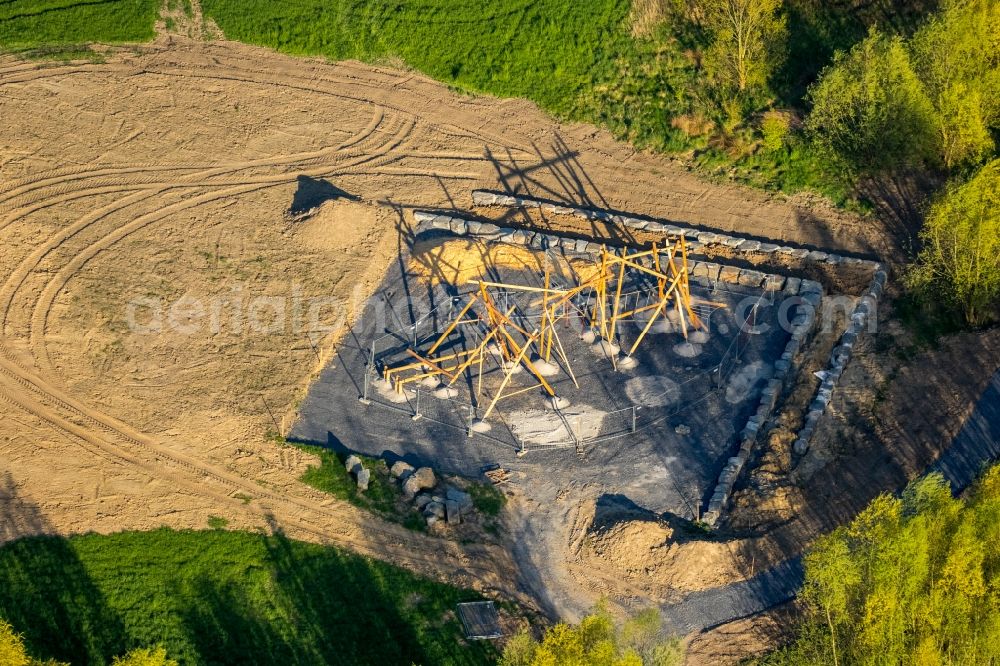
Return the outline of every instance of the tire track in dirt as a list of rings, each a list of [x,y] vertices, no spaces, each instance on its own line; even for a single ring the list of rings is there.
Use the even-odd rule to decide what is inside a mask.
[[[313,78],[301,83],[293,83],[287,80],[260,76],[254,77],[247,70],[226,74],[208,73],[203,70],[190,70],[174,67],[150,67],[145,71],[167,76],[236,82],[281,87],[333,97],[369,105],[380,105],[403,114],[415,116],[412,112],[382,100],[376,100],[358,95],[351,95],[314,85],[316,81],[342,85],[346,82],[333,79]],[[504,149],[517,149],[525,155],[535,156],[537,153],[527,146],[518,144],[514,141],[476,129],[474,134],[486,144],[493,144]],[[425,125],[430,128],[439,128],[439,123],[424,121]],[[473,132],[465,127],[464,133]],[[291,79],[299,77],[288,76],[284,79]],[[357,81],[351,81],[351,85],[356,85]]]
[[[211,74],[202,69],[180,65],[164,65],[148,64],[142,67],[109,67],[109,71],[127,73],[135,75],[154,74],[177,77],[227,81],[235,81],[290,88],[392,110],[400,114],[413,115],[412,110],[391,104],[387,100],[346,93],[325,87],[329,86],[349,86],[353,89],[364,87],[370,88],[378,93],[384,93],[386,88],[415,77],[411,74],[403,78],[387,76],[387,82],[371,82],[371,71],[364,71],[368,76],[347,77],[335,76],[320,72],[314,67],[310,69],[310,76],[298,75],[284,70],[279,74],[245,65],[246,59],[233,57],[224,53],[213,53],[213,70],[226,68],[237,73],[223,74]],[[473,136],[487,144],[506,150],[514,150],[528,157],[536,155],[536,150],[511,138],[487,132],[479,128],[472,130],[448,123],[424,122],[428,127],[454,131],[466,136]],[[35,76],[9,81],[0,81],[0,86],[9,83],[25,83],[56,76],[86,73],[93,70],[68,65],[64,67],[55,67],[34,71]],[[338,68],[347,69],[353,64],[349,62],[338,63]],[[155,53],[166,54],[168,50],[160,48]],[[323,83],[324,87],[317,87],[316,82]]]
[[[32,352],[38,362],[48,369],[53,369],[44,342],[44,334],[53,302],[69,280],[92,258],[134,232],[167,216],[227,197],[248,194],[256,190],[290,183],[288,173],[274,176],[262,176],[250,179],[234,187],[210,192],[165,206],[138,218],[102,237],[62,266],[43,291],[34,308],[30,335]],[[14,273],[21,284],[44,256],[73,236],[110,212],[102,210],[99,214],[86,217],[51,238],[34,252]],[[356,166],[367,165],[382,158],[391,158],[392,151],[406,140],[412,132],[413,123],[403,123],[392,137],[378,149],[356,159],[348,165],[340,165],[331,173],[339,174]],[[8,298],[6,282],[0,293],[0,310],[3,314],[0,320],[0,331],[5,327],[12,295]],[[293,178],[299,175],[318,176],[328,175],[327,166],[296,173]],[[114,210],[131,205],[131,201],[123,205],[116,202],[105,208]],[[146,197],[146,192],[134,197],[138,200]],[[26,266],[37,257],[33,265]]]
[[[160,171],[205,169],[205,166],[176,165],[149,165],[147,166],[130,166],[124,167],[59,169],[52,172],[44,172],[33,177],[18,179],[7,184],[9,189],[0,190],[0,205],[41,189],[63,185],[79,180],[136,173],[146,173]],[[79,190],[66,186],[68,188],[56,191],[66,192]],[[117,184],[122,181],[116,179],[109,179],[109,184]],[[0,210],[11,210],[9,206],[3,206]]]
[[[44,198],[32,203],[13,210],[0,220],[0,232],[17,221],[47,208],[74,200],[108,194],[121,194],[135,190],[136,186],[112,185],[101,187],[70,191],[50,198]],[[151,183],[142,187],[155,188],[156,183]]]
[[[280,160],[281,156],[276,156],[241,162],[206,164],[142,164],[95,167],[81,165],[70,167],[63,167],[39,172],[31,176],[15,179],[7,183],[7,187],[16,189],[22,186],[36,184],[42,180],[59,182],[61,178],[82,175],[115,175],[141,171],[183,169],[202,170],[214,168],[247,168],[255,166],[270,166],[276,159]],[[294,154],[294,156],[306,159],[310,157],[319,157],[330,151],[342,150],[355,145],[369,136],[381,125],[385,117],[384,109],[378,108],[367,126],[341,143],[330,147],[304,153]],[[7,200],[10,194],[21,194],[6,188],[0,198],[0,202]]]
[[[241,170],[262,167],[286,166],[299,164],[305,165],[357,146],[373,135],[385,120],[384,110],[378,109],[366,127],[339,144],[314,151],[263,158],[253,160],[206,165],[142,165],[93,169],[77,168],[39,174],[40,178],[30,179],[20,179],[9,184],[12,188],[0,192],[0,204],[44,187],[54,187],[58,193],[74,191],[68,183],[78,180],[107,176],[177,170],[199,170],[188,176],[205,178]],[[145,184],[154,185],[164,184],[164,181],[149,181],[134,177],[126,180],[127,185]],[[0,230],[19,211],[15,210],[0,222]],[[121,179],[113,179],[109,182],[113,185],[123,184]]]
[[[149,184],[150,190],[106,206],[85,216],[73,224],[65,228],[38,247],[8,276],[0,290],[0,331],[5,329],[14,296],[27,277],[49,253],[82,231],[111,213],[175,187],[200,187],[206,185],[247,184],[246,178],[220,182],[206,181],[189,183],[179,182]],[[355,148],[356,152],[347,155],[344,159],[357,161],[368,156],[368,150],[356,150],[362,143],[372,137],[384,118],[384,114],[377,114],[364,130],[339,146]],[[52,200],[53,203],[96,194],[113,193],[126,193],[135,187],[120,186],[86,191],[79,195],[67,194]],[[250,181],[279,184],[288,183],[288,174],[283,174],[272,177],[259,177]],[[398,140],[406,125],[399,125],[390,140],[374,150],[378,152]],[[228,167],[214,167],[205,172],[189,176],[223,174]],[[0,229],[15,219],[12,214],[0,221]],[[44,200],[29,209],[33,212],[48,205]],[[278,163],[293,161],[292,156],[278,156]],[[262,166],[263,159],[253,162],[252,167]]]
[[[142,70],[137,70],[135,66],[111,64],[91,64],[69,63],[65,66],[40,66],[22,76],[4,77],[0,80],[0,87],[22,83],[29,83],[49,78],[79,74],[87,74],[96,72],[105,73],[135,74]]]

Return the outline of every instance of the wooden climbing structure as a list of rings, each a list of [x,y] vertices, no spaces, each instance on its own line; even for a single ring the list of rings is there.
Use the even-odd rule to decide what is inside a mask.
[[[383,379],[398,392],[417,382],[447,390],[468,372],[473,372],[477,398],[483,394],[483,372],[497,365],[503,375],[481,417],[486,420],[500,400],[541,388],[557,409],[563,402],[546,378],[564,368],[576,386],[580,387],[558,331],[568,329],[571,317],[581,322],[582,337],[601,346],[616,368],[635,366],[633,355],[658,321],[670,315],[686,339],[690,331],[705,327],[695,310],[689,286],[687,241],[681,236],[666,245],[632,252],[603,247],[595,259],[570,263],[573,285],[557,287],[548,261],[539,286],[476,279],[463,304],[431,345],[423,350],[408,348],[405,353],[413,360],[383,369]],[[618,342],[623,321],[646,322],[624,355]],[[528,386],[514,386],[513,376],[524,371],[535,380]]]

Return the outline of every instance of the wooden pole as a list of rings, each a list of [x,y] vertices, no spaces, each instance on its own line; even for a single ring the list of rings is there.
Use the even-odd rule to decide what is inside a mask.
[[[467,312],[471,309],[477,298],[474,293],[466,305],[460,312],[458,316],[454,318],[450,324],[431,347],[427,350],[426,354],[431,355],[444,342],[447,337],[457,326]]]
[[[482,419],[485,420],[491,413],[513,375],[513,368],[520,363],[534,339],[538,333],[537,329],[525,346],[520,350],[516,360],[505,369],[505,375],[498,390],[493,399],[484,413]]]

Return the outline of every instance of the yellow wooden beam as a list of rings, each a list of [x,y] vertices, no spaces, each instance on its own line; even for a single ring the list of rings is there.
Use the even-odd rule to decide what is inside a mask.
[[[526,345],[520,349],[518,357],[505,369],[505,375],[497,392],[489,405],[482,418],[484,421],[491,414],[496,404],[502,395],[513,374],[513,368],[520,363],[534,339],[538,334],[537,329],[531,337]]]
[[[428,355],[433,354],[436,349],[441,345],[452,331],[457,327],[464,316],[473,306],[477,298],[478,297],[474,294],[470,297],[468,302],[460,312],[458,316],[454,318],[450,324],[431,347],[426,352]]]

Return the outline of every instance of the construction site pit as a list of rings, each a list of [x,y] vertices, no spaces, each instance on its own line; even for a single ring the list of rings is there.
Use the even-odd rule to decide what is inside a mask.
[[[516,473],[525,486],[595,484],[606,494],[621,495],[647,510],[697,521],[708,505],[720,474],[741,443],[791,336],[789,323],[799,315],[803,300],[784,291],[701,278],[690,280],[690,297],[702,325],[695,327],[671,307],[650,325],[650,311],[619,320],[613,346],[596,335],[586,315],[595,298],[581,293],[557,323],[559,352],[541,359],[536,344],[525,350],[524,359],[542,370],[555,398],[524,368],[510,374],[494,344],[485,358],[455,377],[438,376],[396,387],[385,381],[385,369],[411,364],[440,339],[436,354],[469,350],[482,342],[483,328],[467,320],[447,331],[483,283],[524,285],[526,291],[514,293],[496,286],[491,292],[494,302],[527,334],[539,328],[541,292],[548,278],[550,288],[570,287],[601,261],[597,246],[537,247],[524,243],[429,228],[419,231],[357,316],[334,357],[311,386],[288,437],[292,440],[427,466],[445,473],[473,477],[498,467]],[[612,285],[622,312],[636,309],[656,295],[647,272],[631,270]],[[506,391],[485,419],[483,415],[501,387]],[[630,357],[626,354],[645,329],[646,334]],[[638,249],[615,250],[624,257]]]

